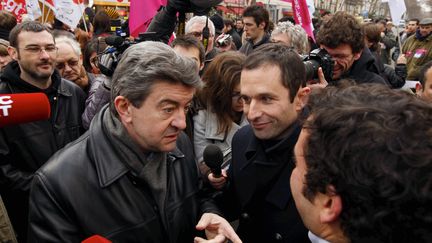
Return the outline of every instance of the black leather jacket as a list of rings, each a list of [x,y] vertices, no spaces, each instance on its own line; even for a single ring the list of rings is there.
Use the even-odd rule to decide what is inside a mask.
[[[198,169],[193,156],[192,147],[185,134],[178,138],[176,149],[167,154],[167,172],[168,182],[164,209],[158,209],[151,193],[146,184],[133,176],[129,167],[122,161],[123,157],[116,147],[111,143],[106,134],[102,117],[109,110],[106,105],[95,117],[88,132],[79,139],[57,154],[43,167],[36,173],[32,186],[30,199],[29,234],[30,242],[79,242],[93,235],[98,234],[114,242],[192,242],[195,234],[195,226],[202,212],[216,212],[217,210],[211,200],[204,196],[201,190],[202,183],[199,178]]]

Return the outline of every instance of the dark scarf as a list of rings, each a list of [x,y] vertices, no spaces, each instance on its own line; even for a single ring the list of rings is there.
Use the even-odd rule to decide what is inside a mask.
[[[420,29],[417,29],[415,35],[416,33],[416,39],[420,40],[421,41],[422,41],[429,37],[432,33],[432,32],[425,36],[422,36],[420,32]]]
[[[132,139],[123,125],[120,120],[112,115],[109,109],[105,109],[103,116],[103,124],[102,128],[104,133],[108,138],[111,143],[122,160],[131,171],[132,175],[148,187],[151,191],[156,202],[160,209],[163,209],[166,196],[167,186],[167,166],[166,153],[160,152],[151,152],[145,153]]]

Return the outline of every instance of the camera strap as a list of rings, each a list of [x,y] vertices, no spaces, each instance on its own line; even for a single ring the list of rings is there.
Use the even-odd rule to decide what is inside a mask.
[[[206,19],[206,24],[202,31],[202,35],[203,37],[202,42],[204,46],[205,51],[207,51],[208,45],[210,34],[210,32],[208,26],[208,20],[209,18],[207,14]]]
[[[177,35],[180,36],[185,34],[185,26],[186,14],[183,12],[179,12],[178,20],[179,20],[178,30],[177,31]]]

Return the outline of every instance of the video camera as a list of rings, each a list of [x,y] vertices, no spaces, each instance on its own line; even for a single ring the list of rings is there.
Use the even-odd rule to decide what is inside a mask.
[[[328,83],[332,83],[333,70],[334,62],[332,58],[325,49],[322,49],[318,48],[316,49],[311,51],[308,56],[303,56],[303,62],[305,66],[306,71],[306,75],[307,81],[311,80],[315,80],[318,79],[318,68],[321,67],[325,78]]]
[[[114,36],[116,35],[106,37],[105,41],[108,46],[98,57],[98,66],[102,74],[106,75],[106,76],[110,77],[112,76],[117,65],[120,60],[122,55],[126,49],[132,45],[145,41],[158,41],[157,37],[155,32],[147,32],[145,33],[140,33],[138,38],[131,40],[123,38],[119,36]]]

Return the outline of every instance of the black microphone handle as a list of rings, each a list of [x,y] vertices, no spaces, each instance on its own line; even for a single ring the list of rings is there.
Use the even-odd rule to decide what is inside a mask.
[[[210,168],[211,172],[212,173],[214,177],[218,178],[222,176],[221,167],[216,167],[218,168]]]

